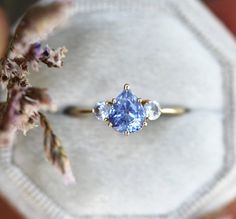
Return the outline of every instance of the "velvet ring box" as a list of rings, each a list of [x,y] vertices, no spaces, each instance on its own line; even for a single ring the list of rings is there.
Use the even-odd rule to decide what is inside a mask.
[[[62,139],[70,157],[77,184],[66,188],[61,178],[44,158],[42,144],[42,131],[38,129],[31,130],[27,137],[19,135],[17,141],[12,149],[1,149],[0,190],[29,218],[122,218],[193,218],[201,214],[205,205],[217,203],[212,198],[227,181],[234,169],[234,91],[234,82],[236,51],[235,43],[231,36],[207,10],[198,1],[156,0],[145,1],[111,0],[78,0],[79,13],[72,18],[68,27],[49,39],[49,44],[54,47],[65,45],[69,50],[64,67],[59,70],[42,68],[40,73],[31,75],[31,81],[34,86],[48,87],[51,95],[61,109],[67,105],[93,106],[97,101],[115,97],[121,90],[124,83],[128,82],[137,96],[156,100],[165,105],[184,105],[192,111],[180,117],[162,118],[152,123],[140,133],[126,137],[115,132],[91,116],[86,118],[76,119],[57,114],[48,116],[56,131]]]

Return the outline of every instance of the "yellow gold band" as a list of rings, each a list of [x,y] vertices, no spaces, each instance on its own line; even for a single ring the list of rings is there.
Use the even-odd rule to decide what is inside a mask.
[[[64,111],[64,114],[74,117],[80,117],[86,114],[88,114],[93,113],[93,109],[84,109],[79,107],[73,106],[69,106],[71,107],[67,107]],[[189,109],[179,106],[174,106],[172,107],[167,107],[161,108],[161,114],[163,115],[167,115],[172,116],[170,115],[176,116],[181,115],[189,111]]]

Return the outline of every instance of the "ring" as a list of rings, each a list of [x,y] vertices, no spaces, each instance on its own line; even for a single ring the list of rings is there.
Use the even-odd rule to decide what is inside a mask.
[[[99,120],[107,122],[108,126],[112,128],[120,133],[127,135],[140,131],[143,127],[147,126],[148,122],[152,120],[156,120],[162,115],[181,115],[189,111],[188,109],[180,106],[176,107],[164,107],[162,108],[158,102],[154,100],[143,99],[139,98],[133,94],[130,88],[129,84],[125,84],[122,92],[115,98],[110,101],[100,101],[96,103],[93,109],[82,109],[78,107],[73,106],[67,107],[64,111],[65,114],[75,117],[80,117],[82,114],[91,113],[95,114],[96,118]]]

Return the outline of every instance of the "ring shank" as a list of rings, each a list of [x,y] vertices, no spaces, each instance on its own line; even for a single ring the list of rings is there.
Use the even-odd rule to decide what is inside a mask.
[[[69,106],[71,107],[67,107],[64,111],[64,114],[74,117],[81,117],[83,115],[93,113],[93,109],[84,109],[74,106]],[[161,111],[162,115],[172,115],[174,116],[181,115],[189,111],[188,109],[180,106],[174,106],[172,107],[167,107],[161,108]]]
[[[186,108],[182,107],[168,107],[164,108],[161,108],[161,113],[164,115],[181,115],[187,112],[188,111],[190,111]]]

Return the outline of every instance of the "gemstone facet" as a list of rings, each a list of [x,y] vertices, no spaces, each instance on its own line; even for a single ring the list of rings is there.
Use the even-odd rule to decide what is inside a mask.
[[[117,131],[121,133],[133,133],[138,131],[142,129],[144,123],[146,118],[146,114],[143,105],[139,102],[137,97],[128,89],[124,89],[122,93],[117,97],[115,102],[112,106],[110,112],[109,118],[109,122],[111,123],[113,128]]]
[[[94,111],[95,115],[98,120],[104,120],[108,118],[109,116],[110,111],[111,107],[108,103],[107,105],[105,101],[100,101],[99,103],[98,101],[94,107]]]
[[[159,118],[161,114],[161,110],[160,105],[157,101],[151,101],[147,102],[144,106],[144,107],[146,115],[149,120],[155,120]]]

